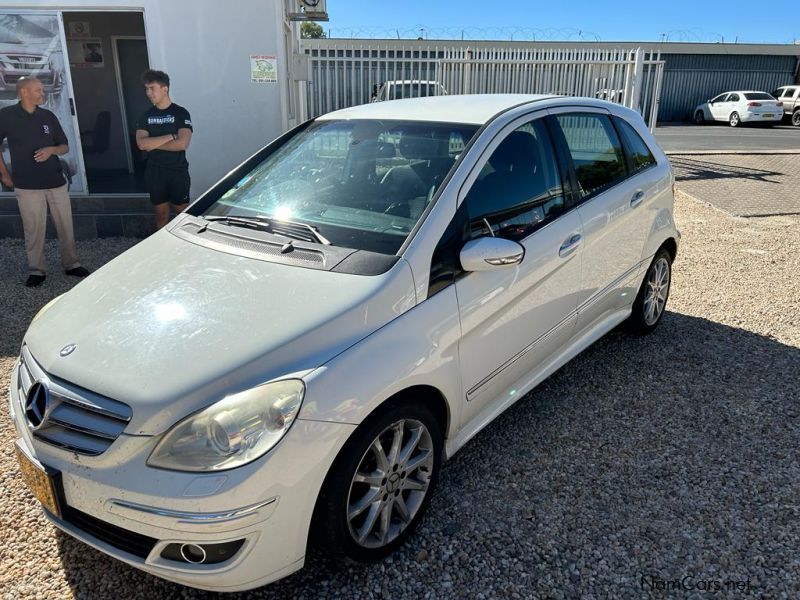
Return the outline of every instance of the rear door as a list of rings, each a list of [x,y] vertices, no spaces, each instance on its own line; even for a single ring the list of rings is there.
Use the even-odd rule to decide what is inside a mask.
[[[583,225],[584,242],[581,284],[578,297],[578,332],[590,326],[620,310],[631,302],[631,288],[636,285],[641,257],[648,232],[646,208],[654,192],[647,180],[629,176],[632,170],[623,148],[621,140],[609,113],[601,109],[569,109],[550,110],[562,136],[562,141],[571,160],[580,217]]]

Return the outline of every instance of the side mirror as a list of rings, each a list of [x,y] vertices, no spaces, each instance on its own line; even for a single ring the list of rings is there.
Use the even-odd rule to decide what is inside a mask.
[[[468,272],[481,271],[487,271],[505,268],[519,264],[523,259],[525,251],[522,245],[514,241],[493,237],[483,237],[478,239],[467,242],[461,250],[459,258],[463,269]]]

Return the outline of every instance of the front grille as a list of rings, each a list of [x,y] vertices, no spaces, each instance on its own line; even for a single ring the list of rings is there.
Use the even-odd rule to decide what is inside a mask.
[[[67,506],[62,511],[63,520],[92,536],[118,549],[143,559],[147,558],[158,540],[150,537],[127,530],[98,519],[74,508]]]
[[[132,416],[132,409],[127,405],[72,385],[52,377],[41,368],[27,349],[23,347],[18,374],[18,392],[21,410],[34,437],[46,443],[84,455],[96,456],[104,452],[124,430]],[[33,387],[37,383],[46,389],[46,404],[39,406],[38,413],[26,410],[27,399]]]

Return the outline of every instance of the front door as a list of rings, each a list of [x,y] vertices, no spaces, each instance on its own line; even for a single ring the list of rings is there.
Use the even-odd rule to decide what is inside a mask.
[[[717,120],[727,120],[727,106],[726,99],[729,94],[722,94],[711,100],[710,110],[714,119]]]
[[[497,137],[475,167],[479,174],[469,190],[462,190],[461,202],[466,202],[472,240],[486,235],[516,240],[526,249],[520,264],[498,270],[468,273],[456,283],[462,331],[460,354],[466,400],[463,411],[462,426],[474,420],[485,421],[510,400],[515,398],[532,378],[532,372],[568,340],[573,331],[581,264],[581,223],[577,212],[568,208],[550,138],[544,120],[528,117],[515,121]]]

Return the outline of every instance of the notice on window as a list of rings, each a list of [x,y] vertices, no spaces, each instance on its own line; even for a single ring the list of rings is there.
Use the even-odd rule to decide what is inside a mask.
[[[277,59],[273,56],[251,55],[250,58],[251,82],[256,83],[274,83],[278,81]]]
[[[68,38],[84,38],[91,37],[90,28],[90,23],[86,21],[72,21],[68,23]]]
[[[69,60],[72,67],[81,68],[104,68],[104,51],[102,43],[99,38],[86,38],[76,40],[68,39],[67,45],[68,49]]]

